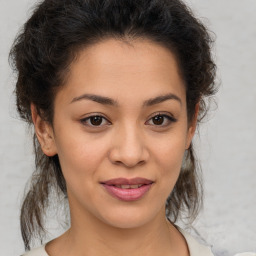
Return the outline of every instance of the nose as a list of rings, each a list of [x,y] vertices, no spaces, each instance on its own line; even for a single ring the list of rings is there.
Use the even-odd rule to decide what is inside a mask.
[[[126,126],[116,132],[113,137],[112,142],[112,147],[109,154],[110,161],[114,164],[124,165],[125,167],[130,168],[134,167],[138,165],[141,165],[147,162],[149,158],[149,153],[145,145],[143,137],[141,133],[136,127],[134,124],[134,126]]]

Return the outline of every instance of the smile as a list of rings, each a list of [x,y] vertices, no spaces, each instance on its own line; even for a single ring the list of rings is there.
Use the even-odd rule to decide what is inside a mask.
[[[124,189],[133,189],[138,188],[144,185],[142,184],[138,185],[113,185],[113,186]]]
[[[131,179],[121,178],[116,178],[118,179],[114,179],[106,181],[101,183],[106,190],[106,192],[112,196],[113,197],[123,201],[133,201],[141,199],[150,189],[154,181],[143,178],[135,178]]]

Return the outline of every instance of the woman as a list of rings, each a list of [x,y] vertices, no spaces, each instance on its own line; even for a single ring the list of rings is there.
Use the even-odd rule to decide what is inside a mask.
[[[17,107],[21,117],[35,128],[34,141],[36,169],[32,177],[30,188],[24,200],[21,211],[21,230],[26,250],[30,249],[32,240],[45,232],[43,222],[44,215],[54,191],[67,197],[70,211],[70,228],[63,234],[39,248],[32,250],[25,255],[55,256],[82,255],[190,255],[212,255],[210,249],[202,245],[175,224],[181,215],[193,220],[198,212],[202,195],[192,144],[197,124],[206,113],[205,97],[214,95],[215,66],[210,51],[212,41],[205,27],[196,19],[188,8],[179,0],[45,0],[37,6],[13,45],[11,57],[18,74],[16,87]]]

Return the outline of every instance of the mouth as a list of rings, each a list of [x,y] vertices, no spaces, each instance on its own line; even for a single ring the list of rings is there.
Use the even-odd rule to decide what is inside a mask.
[[[133,185],[111,185],[122,189],[135,189],[140,187],[144,185],[145,184],[137,184]]]
[[[130,186],[134,185],[138,186],[143,185],[148,185],[153,183],[153,181],[145,178],[137,177],[135,178],[130,179],[124,178],[118,178],[105,181],[101,182],[103,184],[115,186]]]
[[[150,189],[152,185],[154,182],[151,180],[143,178],[135,178],[131,179],[121,178],[116,178],[118,179],[113,179],[102,182],[101,183],[106,190],[106,192],[115,198],[116,198],[123,201],[133,201],[141,199]]]

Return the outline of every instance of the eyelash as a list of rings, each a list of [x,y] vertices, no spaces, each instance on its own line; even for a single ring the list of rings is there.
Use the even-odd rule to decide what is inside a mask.
[[[149,120],[153,120],[153,118],[159,117],[163,117],[165,119],[164,122],[167,120],[168,123],[164,125],[161,124],[161,125],[152,124],[152,125],[160,128],[161,127],[166,127],[170,125],[172,123],[174,123],[178,120],[169,114],[159,113],[158,113],[156,114],[149,119]]]
[[[166,127],[172,123],[173,123],[177,121],[177,119],[170,115],[161,113],[157,113],[149,119],[150,121],[151,120],[156,117],[161,117],[165,118],[164,123],[167,119],[168,124],[160,125],[152,124],[152,125],[160,128],[162,127]],[[97,117],[105,120],[108,124],[108,125],[111,124],[104,116],[95,114],[90,116],[89,116],[80,120],[80,121],[82,124],[82,125],[91,127],[96,128],[100,128],[105,125],[103,125],[101,124],[97,126],[98,125],[89,124],[86,122],[90,121],[91,123],[91,118]],[[147,122],[145,123],[149,122],[148,120]]]
[[[103,116],[99,114],[98,115],[96,114],[94,115],[92,115],[82,119],[79,121],[83,124],[82,125],[91,127],[96,128],[101,128],[102,126],[103,125],[96,126],[98,125],[87,124],[88,121],[92,121],[90,120],[94,117],[98,117],[107,121],[108,125],[109,124],[111,123]]]

